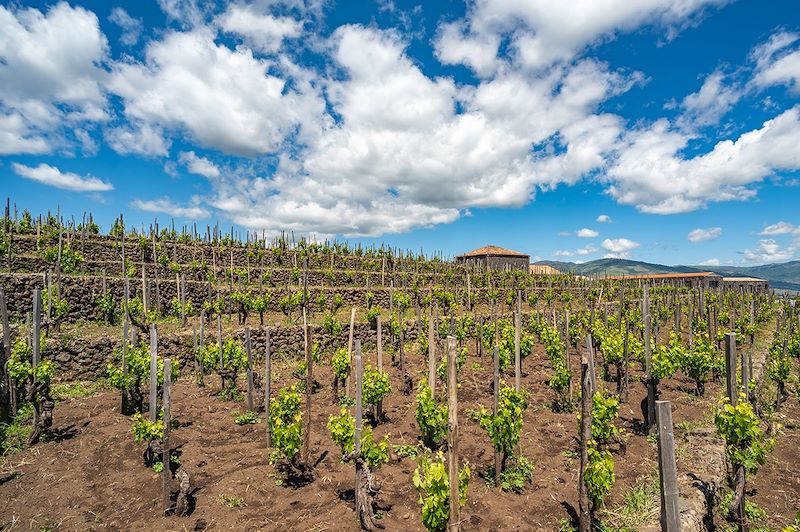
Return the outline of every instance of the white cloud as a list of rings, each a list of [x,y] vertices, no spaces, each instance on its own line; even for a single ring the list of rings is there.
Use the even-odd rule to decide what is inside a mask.
[[[143,29],[143,24],[141,19],[136,19],[132,17],[122,7],[116,7],[111,10],[108,20],[114,23],[120,27],[122,31],[119,41],[128,46],[134,46],[138,41]]]
[[[612,223],[612,220],[610,216],[605,214],[601,214],[596,218],[596,222],[601,223]]]
[[[204,219],[210,217],[210,212],[206,209],[198,205],[182,206],[178,205],[168,198],[163,198],[152,200],[145,200],[135,199],[130,204],[135,208],[147,212],[160,213],[164,213],[176,218],[193,219]]]
[[[705,79],[699,91],[686,96],[681,104],[684,113],[679,120],[679,124],[688,127],[693,127],[717,124],[722,117],[737,103],[743,94],[734,84],[726,84],[724,74],[716,70]]]
[[[133,121],[128,125],[107,130],[105,137],[111,148],[121,155],[133,154],[149,156],[167,156],[172,141],[165,138],[161,128],[145,122]]]
[[[259,13],[252,5],[231,4],[223,15],[219,17],[218,22],[224,31],[242,36],[247,44],[255,50],[267,53],[274,53],[279,49],[286,38],[296,38],[302,33],[302,24],[291,17],[277,17],[270,14]]]
[[[748,249],[744,251],[744,257],[746,261],[758,263],[769,263],[782,262],[790,260],[794,257],[796,249],[794,244],[782,249],[778,242],[772,239],[761,239],[756,249]]]
[[[799,33],[779,32],[770,37],[768,41],[755,49],[751,55],[756,64],[756,72],[751,83],[759,88],[763,88],[774,85],[786,85],[795,93],[800,94],[800,49],[796,46],[800,38]]]
[[[555,2],[547,0],[510,1],[506,0],[475,0],[469,3],[467,18],[445,27],[436,42],[437,56],[446,63],[464,63],[483,75],[490,69],[489,51],[496,55],[502,37],[509,38],[514,61],[525,68],[540,69],[557,62],[569,60],[587,46],[607,38],[613,38],[616,33],[631,30],[642,25],[652,23],[668,27],[671,36],[691,18],[696,16],[707,6],[724,4],[728,0],[685,0],[677,3],[669,0],[644,0],[632,2],[626,0]],[[478,51],[478,59],[469,53],[473,51]]]
[[[287,137],[303,126],[314,128],[324,111],[324,103],[310,83],[301,77],[302,71],[294,67],[297,74],[291,87],[287,87],[286,80],[268,72],[288,65],[277,65],[269,60],[255,57],[250,49],[243,47],[232,50],[214,41],[214,32],[207,28],[201,28],[188,32],[169,32],[162,40],[151,42],[145,49],[146,63],[115,63],[107,86],[123,99],[125,116],[129,119],[172,132],[185,132],[198,143],[230,154],[252,156],[279,151]],[[308,140],[301,136],[298,141]]]
[[[16,174],[28,179],[47,185],[61,189],[79,192],[101,192],[113,190],[113,185],[96,177],[90,176],[82,176],[72,173],[63,173],[57,168],[43,163],[35,167],[31,167],[18,163],[12,163],[12,168]]]
[[[558,250],[554,252],[554,256],[585,256],[593,254],[599,250],[594,246],[588,245],[571,251],[569,250]]]
[[[0,6],[0,136],[4,141],[0,153],[39,153],[48,152],[67,142],[63,127],[83,123],[107,120],[106,99],[101,84],[104,73],[101,67],[107,52],[107,42],[100,28],[95,14],[81,7],[70,7],[65,1],[52,6],[45,14],[34,8],[26,9]]]
[[[608,258],[629,258],[629,252],[639,247],[639,243],[626,238],[617,238],[615,239],[604,239],[601,244],[602,248],[609,252],[606,256]]]
[[[690,231],[686,238],[693,243],[697,243],[717,239],[722,233],[722,229],[719,227],[713,227],[708,229],[698,228]]]
[[[593,238],[598,236],[599,234],[600,233],[596,231],[588,228],[583,228],[576,232],[576,236],[583,238]]]
[[[189,172],[211,178],[219,177],[220,173],[219,168],[207,158],[197,156],[193,150],[188,152],[181,152],[179,156],[179,161],[186,166]]]
[[[798,227],[791,223],[783,221],[780,221],[774,224],[767,226],[758,234],[764,236],[768,236],[788,234],[794,233],[798,231]]]
[[[699,265],[704,266],[718,266],[721,264],[719,259],[715,258],[711,258],[706,260],[699,263]]]
[[[692,211],[714,201],[744,200],[753,197],[756,192],[751,186],[778,171],[800,168],[800,151],[794,148],[800,144],[800,107],[796,106],[765,122],[761,128],[744,133],[735,140],[719,141],[711,151],[691,158],[686,158],[680,154],[687,146],[691,136],[671,129],[665,120],[660,120],[649,126],[633,130],[626,134],[615,162],[606,173],[605,179],[611,182],[607,190],[609,194],[622,204],[634,205],[640,210],[647,213],[668,214]]]

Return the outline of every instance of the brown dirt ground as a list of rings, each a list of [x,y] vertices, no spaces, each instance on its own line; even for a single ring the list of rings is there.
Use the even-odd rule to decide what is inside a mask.
[[[74,436],[45,443],[7,458],[2,469],[20,474],[0,485],[0,530],[192,530],[204,522],[208,530],[358,530],[353,506],[338,495],[354,483],[354,466],[339,462],[339,453],[326,430],[327,417],[339,411],[330,401],[331,368],[322,365],[313,371],[323,387],[312,399],[313,420],[311,446],[314,457],[328,453],[318,466],[316,481],[297,490],[277,485],[264,440],[264,423],[239,427],[233,423],[234,412],[244,412],[245,404],[222,401],[213,395],[220,387],[217,377],[207,377],[208,387],[199,389],[187,375],[174,386],[171,412],[182,426],[172,433],[172,442],[180,451],[182,464],[191,475],[196,505],[189,518],[160,516],[161,476],[142,464],[144,445],[134,443],[129,419],[119,413],[119,394],[111,391],[58,403],[54,417],[55,429],[70,429]],[[553,413],[548,406],[553,396],[546,383],[551,369],[539,344],[523,364],[523,386],[530,394],[521,441],[521,452],[535,463],[533,484],[522,494],[506,493],[488,486],[481,475],[492,462],[492,448],[487,435],[466,415],[466,410],[491,405],[491,361],[471,354],[462,370],[459,389],[460,457],[474,468],[466,505],[462,512],[464,530],[556,530],[577,506],[578,461],[566,458],[561,452],[578,449],[575,413]],[[800,496],[798,481],[799,414],[794,397],[785,412],[790,422],[769,462],[754,481],[755,499],[771,514],[787,516]],[[626,455],[615,454],[616,483],[608,505],[618,504],[637,481],[652,474],[656,465],[656,446],[637,431],[642,418],[639,402],[646,394],[637,370],[631,383],[630,402],[622,405],[619,424],[628,436]],[[377,502],[386,508],[382,521],[387,530],[422,530],[417,494],[410,480],[416,464],[412,459],[395,457],[375,473],[383,485]],[[710,421],[709,407],[722,392],[718,383],[709,383],[703,399],[686,392],[694,385],[680,375],[660,384],[662,398],[672,400],[674,423],[685,421],[707,425]],[[394,391],[384,405],[389,421],[375,429],[376,438],[390,432],[393,444],[415,444],[417,439],[413,396],[402,396],[399,370],[387,363]],[[296,381],[290,375],[295,362],[276,363],[273,389]],[[406,363],[415,381],[424,378],[426,363],[420,355],[407,355]],[[678,472],[703,467],[678,445]],[[223,496],[242,497],[247,506],[230,509],[223,501]],[[782,505],[777,496],[759,497],[775,491],[765,486],[777,486],[785,493]],[[572,352],[572,367],[579,367],[579,356]],[[504,379],[513,384],[513,367]],[[613,390],[615,383],[601,384]]]

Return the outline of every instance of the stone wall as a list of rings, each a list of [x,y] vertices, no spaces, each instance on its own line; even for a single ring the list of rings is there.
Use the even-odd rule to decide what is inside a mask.
[[[121,350],[121,338],[113,338],[107,337],[91,340],[85,338],[62,335],[60,338],[48,341],[42,356],[55,362],[58,380],[92,380],[105,375],[107,364],[114,359],[114,350]],[[300,360],[304,355],[304,342],[302,326],[270,327],[270,338],[273,356],[294,357]],[[159,336],[158,343],[159,356],[180,360],[181,371],[194,368],[193,339],[191,334],[181,333],[179,334]],[[349,331],[349,324],[345,324],[341,337],[334,338],[324,332],[321,327],[312,327],[312,342],[319,342],[324,354],[330,352],[334,346],[347,346]],[[359,339],[366,348],[373,349],[377,340],[376,330],[368,324],[356,324],[354,328],[354,339]],[[265,329],[251,329],[251,342],[255,363],[263,364],[265,349]],[[406,323],[407,341],[416,340],[416,322],[410,321]],[[234,332],[233,337],[243,342],[245,335],[244,328]],[[383,339],[385,348],[391,345],[388,331],[384,330]],[[207,331],[206,342],[217,342],[216,334]]]

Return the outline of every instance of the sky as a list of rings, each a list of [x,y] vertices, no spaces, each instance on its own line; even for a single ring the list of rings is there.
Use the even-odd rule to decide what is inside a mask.
[[[57,210],[78,220],[89,211],[105,232],[121,212],[129,225],[213,225],[274,235],[286,230],[320,240],[333,238],[451,256],[491,243],[531,254],[532,260],[583,261],[612,256],[668,264],[743,265],[800,259],[800,13],[794,0],[572,0],[440,0],[435,2],[299,0],[114,2],[97,0],[66,2],[10,2],[0,6],[0,182],[13,203],[35,213]]]

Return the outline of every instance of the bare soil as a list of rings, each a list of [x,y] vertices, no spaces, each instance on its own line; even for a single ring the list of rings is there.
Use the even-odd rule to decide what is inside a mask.
[[[339,411],[330,401],[331,370],[327,364],[314,368],[314,376],[324,387],[312,397],[312,455],[320,460],[315,481],[297,490],[276,484],[276,470],[269,462],[262,423],[240,427],[234,424],[234,414],[246,411],[245,403],[225,402],[214,396],[220,381],[212,375],[200,389],[188,375],[173,386],[172,413],[180,424],[170,439],[191,479],[194,503],[189,518],[161,516],[161,475],[143,465],[144,444],[134,444],[129,417],[120,414],[120,395],[108,390],[91,397],[66,400],[56,406],[53,425],[63,436],[4,459],[0,484],[0,530],[358,530],[356,515],[346,493],[355,483],[354,465],[343,464],[326,428],[328,416]],[[463,514],[463,530],[558,530],[561,520],[571,520],[577,506],[578,462],[562,453],[578,450],[576,414],[551,412],[552,393],[546,384],[552,370],[539,344],[523,363],[523,386],[529,393],[529,407],[525,414],[520,451],[535,463],[534,480],[523,494],[507,493],[487,485],[482,475],[492,463],[492,445],[484,431],[467,417],[467,410],[491,405],[491,360],[470,355],[461,372],[459,393],[460,457],[472,465],[473,473]],[[785,404],[786,427],[770,460],[753,481],[753,499],[784,525],[800,500],[798,406],[793,397]],[[627,453],[615,452],[616,484],[607,505],[620,504],[633,485],[652,476],[657,465],[656,446],[643,435],[640,401],[646,396],[639,371],[633,372],[629,402],[621,406],[619,423],[627,437]],[[422,530],[417,493],[410,480],[416,465],[412,459],[395,457],[375,473],[382,485],[377,501],[384,509],[381,521],[388,530]],[[722,393],[719,383],[709,383],[704,398],[693,395],[693,383],[681,376],[660,383],[661,398],[672,400],[674,422],[683,426],[709,426],[711,406]],[[375,429],[376,438],[390,432],[392,444],[415,444],[419,435],[414,418],[414,395],[402,396],[401,372],[386,359],[385,366],[391,374],[393,392],[383,404],[388,420]],[[297,381],[291,374],[298,361],[274,362],[273,391]],[[690,451],[690,445],[681,439],[677,452],[679,473],[703,468]],[[406,355],[406,365],[415,382],[425,378],[427,363],[420,354]],[[225,499],[243,499],[245,507],[229,507]],[[616,384],[598,379],[599,384],[614,391]],[[572,353],[572,368],[579,368],[579,357]],[[513,384],[513,367],[504,378]],[[374,363],[374,353],[365,354]]]

